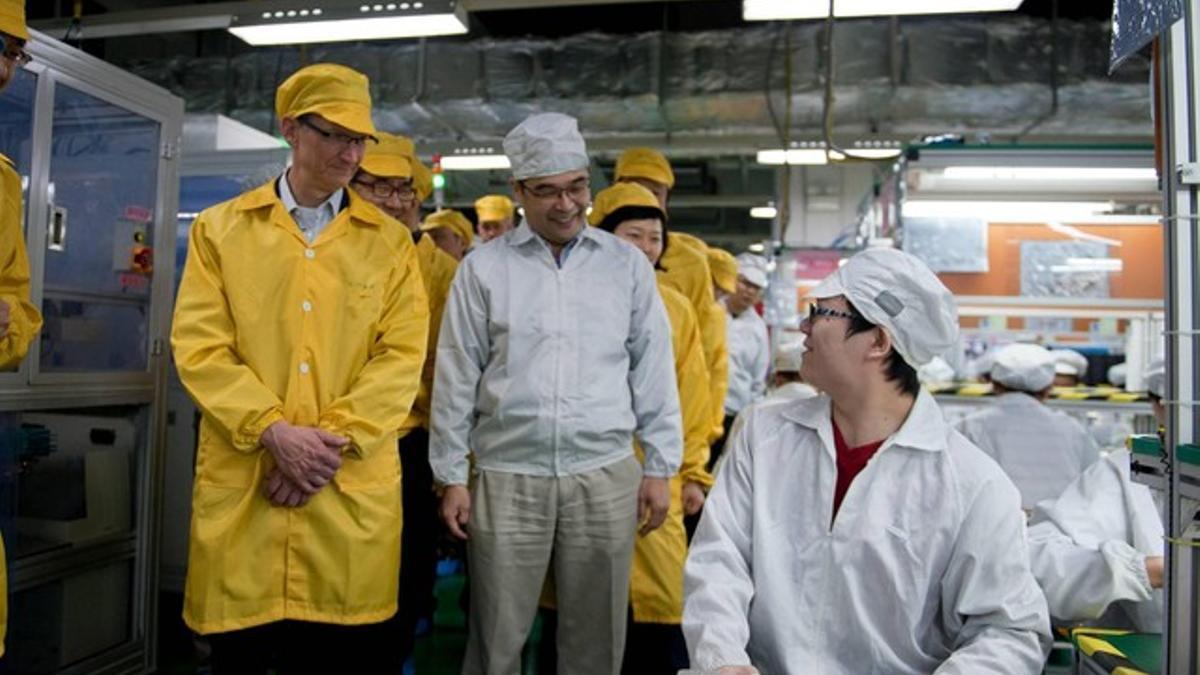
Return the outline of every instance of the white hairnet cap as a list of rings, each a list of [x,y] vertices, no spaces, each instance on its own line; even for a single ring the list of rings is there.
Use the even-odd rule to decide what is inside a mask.
[[[918,369],[917,373],[919,381],[923,384],[936,384],[954,382],[956,374],[954,368],[944,359],[936,355],[932,360]]]
[[[752,284],[760,288],[766,288],[768,281],[767,264],[767,260],[761,256],[747,253],[739,254],[736,259],[738,266],[738,274],[743,277]]]
[[[1147,391],[1159,398],[1166,398],[1165,393],[1165,364],[1162,359],[1155,359],[1149,366],[1145,375]]]
[[[1003,347],[996,354],[991,372],[992,381],[1014,390],[1035,393],[1050,387],[1054,380],[1056,360],[1050,351],[1038,345],[1018,343]]]
[[[1050,350],[1055,360],[1056,366],[1055,370],[1056,374],[1071,375],[1078,377],[1082,377],[1087,373],[1088,367],[1088,360],[1084,355],[1077,351],[1069,349],[1056,349]]]
[[[513,177],[518,180],[556,175],[589,168],[589,160],[584,140],[578,129],[577,121],[572,117],[558,113],[544,113],[530,116],[508,133],[503,142],[503,148],[511,164]]]
[[[1120,387],[1124,386],[1126,382],[1127,365],[1124,363],[1119,363],[1110,367],[1107,372],[1107,379],[1112,385]]]
[[[907,253],[896,249],[877,248],[865,250],[853,256],[835,272],[826,277],[810,294],[816,299],[844,296],[869,321],[887,330],[898,352],[911,367],[918,368],[939,355],[945,354],[957,344],[959,331],[956,305],[951,293],[922,261]]]
[[[806,350],[804,335],[781,342],[776,346],[773,356],[773,369],[777,372],[799,372],[803,362],[803,355]]]

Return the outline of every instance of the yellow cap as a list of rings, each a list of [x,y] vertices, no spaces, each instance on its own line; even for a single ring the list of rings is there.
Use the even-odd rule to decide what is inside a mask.
[[[26,23],[25,0],[0,0],[0,31],[27,42],[30,38]]]
[[[514,213],[514,205],[511,199],[503,195],[485,195],[475,201],[474,205],[479,221],[500,221],[512,218]]]
[[[621,154],[616,163],[614,180],[620,181],[625,178],[642,178],[651,180],[665,185],[669,188],[673,188],[675,184],[675,177],[670,165],[664,155],[654,149],[641,147],[627,150]]]
[[[735,293],[737,289],[738,266],[735,257],[726,250],[714,247],[709,247],[706,253],[713,281],[718,287],[728,293]]]
[[[373,136],[377,135],[371,116],[371,103],[368,78],[361,73],[345,66],[333,64],[315,64],[296,71],[279,86],[276,93],[275,111],[277,119],[296,118],[306,114],[316,114],[329,121],[353,132]]]
[[[588,216],[588,222],[594,226],[600,225],[606,217],[621,208],[633,206],[652,208],[659,213],[661,218],[662,211],[657,200],[653,194],[643,186],[635,183],[616,183],[601,191],[594,198],[591,212]]]
[[[426,217],[421,226],[422,231],[428,231],[440,228],[449,228],[463,240],[468,247],[472,244],[474,236],[473,228],[469,220],[461,212],[451,209],[442,209]]]
[[[413,175],[413,164],[416,160],[414,143],[409,138],[384,132],[376,132],[378,143],[367,143],[360,167],[363,171],[382,178],[392,178],[411,179]]]

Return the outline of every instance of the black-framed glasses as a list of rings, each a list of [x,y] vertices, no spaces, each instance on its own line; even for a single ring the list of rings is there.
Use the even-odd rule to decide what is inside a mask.
[[[7,36],[0,36],[3,43],[3,49],[0,53],[5,58],[13,62],[18,66],[24,66],[32,61],[32,56],[24,50],[22,42],[14,38]]]
[[[357,135],[353,136],[335,131],[323,129],[319,126],[314,124],[307,116],[303,116],[298,120],[301,124],[317,133],[325,140],[329,142],[334,143],[343,148],[353,148],[357,149],[365,147],[366,140],[374,140],[367,136],[361,136]]]
[[[370,189],[375,196],[380,199],[389,199],[394,195],[398,196],[400,200],[407,201],[416,197],[416,190],[410,185],[402,185],[398,187],[387,181],[379,180],[381,181],[369,182],[357,178],[352,182]]]
[[[854,314],[820,306],[814,303],[810,305],[807,320],[810,324],[815,322],[817,317],[842,318],[852,320],[859,318]]]
[[[564,193],[574,201],[581,201],[586,197],[590,188],[590,183],[586,180],[575,182],[563,188],[545,184],[531,187],[522,180],[521,184],[525,192],[540,200],[550,200],[559,199]]]

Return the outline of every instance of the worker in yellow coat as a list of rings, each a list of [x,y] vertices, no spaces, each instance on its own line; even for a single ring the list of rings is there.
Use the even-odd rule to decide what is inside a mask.
[[[712,276],[715,296],[718,302],[726,296],[735,294],[737,290],[738,263],[733,254],[723,249],[710,246],[706,251]]]
[[[416,397],[427,344],[429,309],[410,232],[347,188],[375,134],[366,76],[343,66],[318,63],[295,72],[277,89],[276,110],[283,136],[293,148],[292,163],[279,178],[203,212],[191,227],[188,256],[176,304],[172,340],[179,377],[202,411],[184,609],[186,625],[210,639],[213,673],[382,672],[392,640],[384,622],[396,613],[400,557],[401,504],[397,433]]]
[[[41,314],[29,301],[29,269],[21,221],[22,209],[21,181],[11,160],[0,154],[0,237],[0,370],[12,370],[19,365],[42,324]],[[14,78],[18,69],[30,60],[23,47],[30,37],[25,22],[24,0],[0,0],[0,36],[4,43],[0,59],[0,90],[4,89]],[[0,537],[0,657],[4,655],[7,620],[7,593],[5,547]]]
[[[712,289],[712,278],[702,240],[679,232],[669,232],[667,236],[668,244],[659,263],[658,275],[668,285],[686,296],[692,305],[699,323],[706,362],[710,377],[709,397],[711,413],[709,441],[714,443],[722,436],[724,415],[723,403],[728,385],[728,360],[725,312],[716,302]],[[664,155],[650,148],[632,148],[622,153],[616,164],[614,180],[618,182],[632,182],[642,185],[654,195],[662,211],[667,212],[670,192],[675,183],[675,175]]]
[[[396,643],[393,648],[396,662],[402,665],[412,653],[417,623],[420,619],[431,617],[433,609],[433,588],[436,575],[436,545],[440,527],[432,473],[429,463],[429,430],[430,406],[438,331],[449,291],[458,263],[421,230],[421,204],[432,192],[431,172],[419,161],[412,141],[406,137],[378,132],[378,143],[368,146],[358,172],[351,184],[360,195],[407,228],[414,241],[420,271],[428,297],[430,310],[428,347],[418,395],[409,416],[401,426],[399,448],[402,473],[404,527],[402,535],[399,609],[397,615]]]
[[[461,212],[451,209],[441,209],[426,217],[421,227],[439,247],[457,261],[461,261],[470,249],[474,241],[474,229],[471,223]]]
[[[660,280],[659,289],[671,324],[676,376],[683,422],[684,454],[679,473],[671,479],[671,502],[666,521],[659,529],[636,540],[630,583],[631,623],[625,648],[624,673],[643,675],[659,673],[672,674],[687,666],[686,647],[681,629],[683,601],[683,569],[687,548],[684,520],[684,495],[693,488],[700,501],[695,508],[702,506],[704,493],[714,482],[707,470],[709,419],[709,378],[696,318],[687,298]],[[652,193],[636,183],[618,183],[597,194],[589,222],[639,247],[656,266],[668,244],[667,217]]]
[[[490,194],[479,198],[474,202],[477,218],[477,229],[480,240],[486,242],[498,237],[515,228],[515,206],[512,200],[504,195]]]

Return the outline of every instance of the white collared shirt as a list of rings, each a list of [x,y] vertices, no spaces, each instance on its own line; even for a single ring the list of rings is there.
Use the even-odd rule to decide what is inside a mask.
[[[478,468],[530,475],[564,476],[601,468],[632,455],[634,434],[646,452],[645,476],[670,477],[677,472],[682,456],[682,430],[669,322],[658,291],[653,270],[640,250],[608,233],[585,226],[569,252],[557,264],[548,244],[525,224],[477,248],[458,268],[443,317],[438,346],[432,410],[430,461],[435,478],[442,484],[467,484],[470,451]]]
[[[725,666],[754,664],[762,673],[836,675],[999,672],[1039,674],[1051,642],[1046,601],[1032,574],[1017,490],[994,462],[946,424],[933,397],[922,390],[902,427],[887,440],[850,485],[834,520],[832,514],[837,471],[829,396],[756,405],[746,410],[728,445],[686,561],[683,627],[693,668],[706,671]]]
[[[312,243],[336,216],[340,209],[344,197],[345,189],[340,187],[327,199],[316,207],[312,208],[300,206],[297,202],[291,189],[287,178],[290,168],[278,179],[279,196],[286,210],[293,218],[308,242]]]
[[[748,308],[735,318],[725,306],[729,365],[728,387],[724,406],[727,414],[735,414],[764,396],[766,389],[766,380],[770,365],[770,346],[765,322],[753,307]]]

